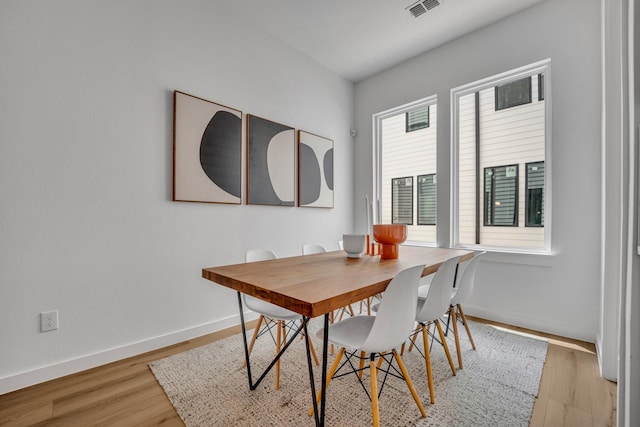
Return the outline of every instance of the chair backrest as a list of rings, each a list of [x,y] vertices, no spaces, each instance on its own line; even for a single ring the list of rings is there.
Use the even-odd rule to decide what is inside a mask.
[[[245,262],[253,262],[269,260],[278,258],[273,251],[265,249],[254,249],[248,250],[245,254]],[[242,293],[243,304],[251,310],[255,311],[260,312],[261,308],[264,304],[264,301],[249,295]]]
[[[482,252],[482,253],[475,255],[469,263],[463,273],[455,292],[451,298],[450,303],[452,305],[456,305],[461,303],[469,297],[473,290],[475,279],[476,270],[481,257],[487,252]]]
[[[418,265],[399,272],[391,281],[386,288],[371,330],[360,350],[367,352],[380,352],[390,350],[402,344],[409,335],[415,322],[417,294],[418,283],[424,269],[424,265]]]
[[[245,262],[252,262],[276,259],[277,257],[273,251],[266,249],[253,249],[247,251],[245,255]]]
[[[425,301],[419,313],[417,313],[416,318],[419,322],[428,322],[436,319],[443,315],[449,308],[451,297],[451,290],[453,285],[459,257],[453,257],[441,264],[434,276],[432,281]]]
[[[327,252],[326,248],[323,245],[319,244],[304,244],[302,248],[303,255],[307,255],[321,253]]]

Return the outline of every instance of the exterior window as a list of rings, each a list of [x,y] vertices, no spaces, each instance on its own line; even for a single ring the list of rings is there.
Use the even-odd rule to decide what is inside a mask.
[[[452,145],[451,246],[487,250],[512,251],[538,253],[551,251],[551,200],[545,197],[551,190],[549,115],[547,109],[550,94],[550,59],[539,62],[452,89],[451,94],[453,137]],[[548,88],[544,94],[544,84]]]
[[[436,95],[428,97],[373,115],[374,123],[374,147],[375,159],[373,199],[377,201],[372,205],[374,221],[382,224],[401,223],[407,224],[407,243],[419,245],[437,245],[436,215],[435,210],[437,159],[437,122],[438,108]],[[408,122],[414,123],[421,122],[429,126],[407,132]],[[422,181],[422,177],[432,175],[434,179]]]
[[[495,87],[495,111],[506,109],[517,106],[532,103],[531,90],[531,76],[501,85]]]
[[[420,109],[412,111],[406,113],[405,132],[410,132],[430,127],[429,126],[429,107],[427,107]]]
[[[484,226],[518,226],[518,165],[508,165],[510,166],[491,167],[485,168]]]
[[[391,180],[392,188],[392,224],[402,224],[413,225],[413,177],[404,177],[402,178],[395,178]]]
[[[429,175],[421,175],[417,177],[417,207],[418,225],[436,225],[436,197],[437,193],[436,188],[436,174],[431,174]]]
[[[526,163],[526,203],[525,210],[526,208],[525,225],[528,227],[539,227],[544,226],[544,162]]]

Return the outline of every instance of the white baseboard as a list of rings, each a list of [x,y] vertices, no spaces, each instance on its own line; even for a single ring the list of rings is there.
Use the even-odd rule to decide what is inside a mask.
[[[181,342],[235,326],[240,324],[239,314],[233,316],[181,330],[131,343],[99,352],[60,362],[23,372],[0,378],[0,395],[54,379],[124,359]],[[245,314],[245,321],[255,320],[258,316],[254,313],[249,312]]]
[[[465,304],[463,307],[466,314],[477,317],[538,331],[575,339],[592,343],[596,343],[596,332],[594,331],[581,328],[570,325],[556,323],[538,319],[521,316],[511,313],[507,313],[491,311]]]

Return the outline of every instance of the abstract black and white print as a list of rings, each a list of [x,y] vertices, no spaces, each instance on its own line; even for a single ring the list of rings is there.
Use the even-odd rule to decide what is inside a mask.
[[[295,188],[295,134],[293,128],[251,115],[247,115],[247,204],[285,206],[294,206]]]
[[[242,112],[174,90],[174,184],[173,201],[189,201],[240,204],[241,198]]]
[[[333,162],[333,141],[304,131],[298,131],[299,149],[299,190],[298,205],[302,207],[315,207],[334,208],[333,183],[333,173],[334,169]]]

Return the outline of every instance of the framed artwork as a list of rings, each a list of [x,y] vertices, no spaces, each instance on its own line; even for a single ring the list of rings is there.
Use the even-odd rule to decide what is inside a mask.
[[[174,156],[173,201],[240,204],[241,200],[242,112],[237,110],[178,91],[174,91]]]
[[[303,207],[311,207],[334,208],[333,183],[333,173],[334,169],[333,160],[333,141],[329,139],[306,132],[299,129],[298,134],[298,206]]]
[[[295,190],[295,133],[293,128],[252,115],[247,115],[247,204],[283,206],[294,206]]]

